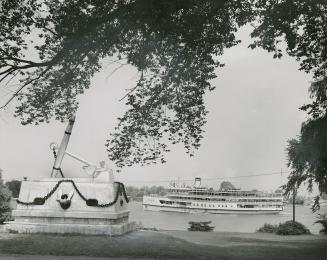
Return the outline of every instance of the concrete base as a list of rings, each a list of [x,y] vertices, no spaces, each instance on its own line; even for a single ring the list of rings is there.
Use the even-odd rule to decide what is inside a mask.
[[[8,223],[5,228],[8,232],[12,233],[33,234],[38,234],[42,233],[49,234],[72,234],[95,235],[99,235],[118,236],[135,230],[136,225],[135,222],[124,223],[120,224],[112,225],[99,225],[101,224],[96,225],[78,224],[54,224],[32,223],[28,223],[13,221],[15,222]]]
[[[122,192],[119,192],[117,202],[111,206],[103,207],[88,206],[82,197],[78,193],[71,182],[62,182],[51,196],[46,199],[44,205],[29,205],[17,204],[17,209],[13,211],[14,221],[6,223],[5,228],[7,231],[17,233],[43,233],[66,234],[104,235],[117,236],[135,230],[135,222],[128,222],[129,212],[127,208],[127,202]],[[96,199],[101,204],[105,204],[114,201],[119,187],[119,183],[111,183],[95,182],[91,179],[68,179],[73,180],[80,193],[87,199]],[[36,181],[23,181],[20,193],[19,201],[26,202],[31,202],[36,198],[43,198],[57,185],[58,181],[63,179],[47,179]],[[68,208],[64,209],[60,203],[60,199],[63,194],[74,194],[70,199]]]

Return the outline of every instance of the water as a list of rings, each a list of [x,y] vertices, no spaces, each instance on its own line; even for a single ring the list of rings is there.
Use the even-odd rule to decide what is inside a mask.
[[[254,232],[265,223],[278,224],[292,219],[292,206],[286,206],[281,214],[261,214],[252,215],[248,214],[244,215],[238,214],[229,214],[191,213],[165,212],[145,211],[142,208],[142,202],[132,202],[128,204],[131,211],[130,219],[134,221],[142,223],[144,227],[168,230],[187,230],[189,221],[212,221],[211,225],[215,227],[214,231],[229,232]],[[311,211],[310,206],[296,206],[296,221],[300,222],[306,226],[314,234],[318,234],[321,228],[320,224],[313,224],[316,220],[316,214]],[[325,206],[321,208],[321,213],[327,213],[327,207]]]

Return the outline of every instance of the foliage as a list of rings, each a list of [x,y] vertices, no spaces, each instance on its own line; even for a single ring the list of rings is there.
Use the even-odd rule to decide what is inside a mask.
[[[288,221],[284,222],[286,223],[280,223],[277,228],[276,233],[276,234],[283,235],[295,235],[310,234],[310,231],[302,224],[298,222]]]
[[[1,184],[0,187],[0,224],[1,224],[5,221],[7,221],[11,219],[11,207],[10,209],[11,194],[7,187],[5,185]]]
[[[173,144],[182,143],[189,154],[193,156],[194,150],[199,148],[207,113],[203,99],[205,93],[214,89],[209,80],[216,77],[215,68],[223,66],[218,59],[225,49],[234,46],[239,42],[234,35],[238,28],[248,23],[253,25],[251,48],[259,47],[273,53],[275,59],[283,56],[282,46],[286,43],[286,53],[296,58],[300,63],[300,70],[313,74],[314,82],[310,89],[314,102],[302,108],[313,116],[321,110],[325,111],[326,69],[327,46],[326,41],[326,0],[280,0],[239,0],[235,1],[219,0],[200,1],[196,0],[181,1],[171,0],[160,1],[152,0],[121,0],[117,1],[71,0],[3,0],[0,4],[0,81],[5,87],[12,78],[19,80],[17,90],[3,107],[7,106],[14,98],[18,99],[15,115],[21,119],[22,124],[49,122],[53,118],[62,121],[72,116],[78,107],[77,96],[89,89],[91,77],[102,68],[105,58],[110,58],[121,66],[128,63],[138,69],[139,79],[126,95],[128,110],[119,120],[118,126],[107,141],[108,156],[120,167],[129,166],[135,163],[147,164],[159,161],[165,163],[164,154],[169,151],[167,141]],[[319,175],[315,180],[320,181]]]
[[[286,192],[290,193],[293,187],[299,187],[302,183],[307,182],[309,191],[312,191],[313,183],[317,183],[320,192],[327,192],[327,159],[327,149],[324,145],[327,141],[327,121],[326,116],[312,120],[310,120],[302,125],[301,133],[298,139],[293,139],[289,141],[287,149],[288,159],[288,165],[292,168],[292,172],[289,176],[288,182],[285,188]],[[317,199],[315,205],[320,202]]]
[[[133,198],[134,200],[138,200],[142,198],[144,194],[145,195],[156,194],[160,196],[162,196],[166,195],[166,189],[162,186],[153,186],[149,187],[145,186],[138,188],[139,187],[129,186],[125,189],[127,189],[127,193],[129,197]]]
[[[189,226],[188,231],[196,231],[207,232],[214,231],[212,230],[216,227],[212,226],[209,226],[210,223],[211,225],[211,221],[203,222],[199,222],[191,221],[189,222],[190,228]]]
[[[257,232],[262,233],[276,233],[277,231],[278,226],[276,225],[265,223],[264,226],[260,227],[257,231]]]
[[[296,58],[300,63],[300,70],[313,74],[313,81],[309,89],[310,96],[312,99],[312,103],[302,106],[300,109],[307,112],[310,117],[307,121],[303,123],[300,136],[289,141],[287,149],[289,165],[293,170],[285,187],[286,194],[288,194],[295,188],[299,187],[302,183],[307,182],[310,191],[314,182],[318,183],[320,192],[326,192],[327,175],[326,166],[327,150],[322,146],[326,140],[326,134],[327,82],[327,32],[326,28],[327,20],[327,2],[324,0],[314,0],[304,1],[300,0],[290,1],[285,0],[283,1],[257,1],[256,5],[261,18],[251,35],[256,39],[250,46],[252,48],[261,47],[269,52],[273,52],[274,58],[279,58],[283,56],[283,48],[286,42],[285,52],[289,55]]]
[[[288,221],[285,222],[278,225],[276,225],[265,223],[264,226],[260,227],[257,231],[257,232],[264,233],[275,233],[281,235],[293,235],[310,234],[310,231],[302,224],[298,222]]]
[[[320,231],[320,232],[326,234],[327,236],[327,214],[318,214],[318,220],[313,223],[317,224],[315,223],[321,224],[323,228]]]
[[[306,198],[302,196],[296,195],[295,200],[295,204],[298,205],[304,205]],[[293,204],[293,198],[294,197],[290,196],[287,201],[289,204]]]
[[[3,224],[4,221],[6,221],[10,220],[11,216],[11,210],[10,205],[11,197],[11,193],[7,187],[3,184],[2,175],[2,171],[0,168],[0,224]]]
[[[300,61],[300,70],[313,74],[313,81],[310,86],[309,91],[312,103],[302,106],[300,109],[307,112],[309,118],[302,125],[300,135],[296,138],[289,140],[287,148],[288,164],[292,169],[288,182],[284,187],[287,195],[295,188],[298,188],[302,183],[306,183],[309,190],[311,192],[313,183],[318,183],[320,193],[326,192],[327,176],[326,165],[327,151],[323,145],[327,138],[326,131],[327,121],[326,114],[327,102],[326,104],[327,82],[327,33],[326,29],[327,17],[327,1],[317,0],[303,1],[297,0],[295,1],[281,1],[276,5],[271,8],[264,11],[268,18],[259,26],[253,31],[252,36],[260,38],[250,47],[255,47],[259,46],[274,53],[274,56],[278,57],[282,56],[282,50],[280,46],[284,44],[280,39],[284,37],[286,44],[286,52]],[[320,207],[317,199],[313,209],[316,210]],[[283,19],[277,19],[279,13]]]
[[[21,181],[17,180],[11,180],[13,181],[9,181],[5,183],[5,184],[11,192],[12,193],[12,197],[14,198],[18,198],[19,196],[20,189],[21,187]]]
[[[306,1],[298,0],[288,1],[290,0],[274,1],[259,0],[255,2],[256,9],[259,14],[259,20],[254,23],[255,28],[251,34],[255,41],[249,46],[252,48],[261,47],[269,52],[273,52],[274,58],[279,58],[283,56],[283,48],[286,43],[285,52],[289,55],[295,57],[300,63],[300,69],[308,73],[312,72],[315,81],[326,77],[327,55],[327,33],[326,29],[327,13],[327,4],[325,0],[310,0]]]
[[[236,188],[231,182],[227,181],[222,181],[224,182],[221,182],[219,190],[225,191],[230,190],[235,190]]]
[[[0,49],[2,56],[0,61],[1,77],[8,78],[21,73],[21,84],[14,96],[18,97],[19,103],[15,112],[24,124],[47,122],[52,118],[64,120],[72,116],[78,106],[76,97],[89,87],[91,77],[102,68],[102,58],[111,57],[135,66],[139,72],[139,79],[135,86],[127,93],[127,104],[129,109],[124,116],[120,118],[116,133],[112,134],[107,144],[110,158],[119,166],[130,165],[134,163],[146,164],[158,160],[164,162],[163,153],[169,150],[161,140],[164,136],[173,143],[183,143],[188,153],[198,148],[207,112],[203,103],[203,94],[215,88],[208,82],[215,77],[214,68],[224,66],[215,58],[223,53],[224,48],[232,47],[238,43],[234,35],[238,27],[243,25],[251,19],[252,12],[250,3],[244,0],[234,1],[159,1],[153,0],[129,1],[94,1],[90,0],[68,1],[6,0],[1,2],[0,24],[1,22]],[[35,62],[27,59],[25,50],[34,48],[38,57]],[[26,35],[30,34],[37,28],[36,40],[31,43]]]

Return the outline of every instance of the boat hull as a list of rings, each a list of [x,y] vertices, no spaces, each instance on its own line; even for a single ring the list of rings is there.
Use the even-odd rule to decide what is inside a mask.
[[[211,209],[186,208],[169,207],[165,206],[160,206],[143,204],[143,210],[150,211],[156,211],[171,212],[192,213],[201,213],[222,214],[278,214],[283,210],[281,209],[262,209],[244,210],[239,209],[239,210],[218,209],[217,210]]]
[[[161,197],[157,197],[143,196],[143,210],[152,211],[180,212],[183,213],[201,213],[224,214],[277,214],[284,210],[282,206],[278,207],[265,207],[243,208],[238,208],[235,203],[200,203],[202,204],[192,202],[187,205],[183,206],[178,205],[174,204],[170,205],[161,205],[160,201]],[[200,205],[200,207],[196,207],[195,205]]]

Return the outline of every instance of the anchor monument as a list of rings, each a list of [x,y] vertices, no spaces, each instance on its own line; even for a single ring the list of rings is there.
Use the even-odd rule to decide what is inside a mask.
[[[129,211],[127,207],[128,199],[124,185],[122,183],[114,181],[113,173],[104,162],[100,162],[99,166],[95,165],[67,151],[66,151],[75,120],[75,118],[70,118],[59,148],[54,142],[49,145],[55,155],[55,160],[50,178],[37,180],[23,180],[19,196],[17,200],[17,207],[12,213],[14,220],[6,223],[5,227],[9,232],[28,233],[82,234],[97,235],[121,235],[135,229],[135,222],[129,222]],[[65,155],[77,160],[83,164],[83,169],[87,177],[77,178],[66,178],[60,166]]]

